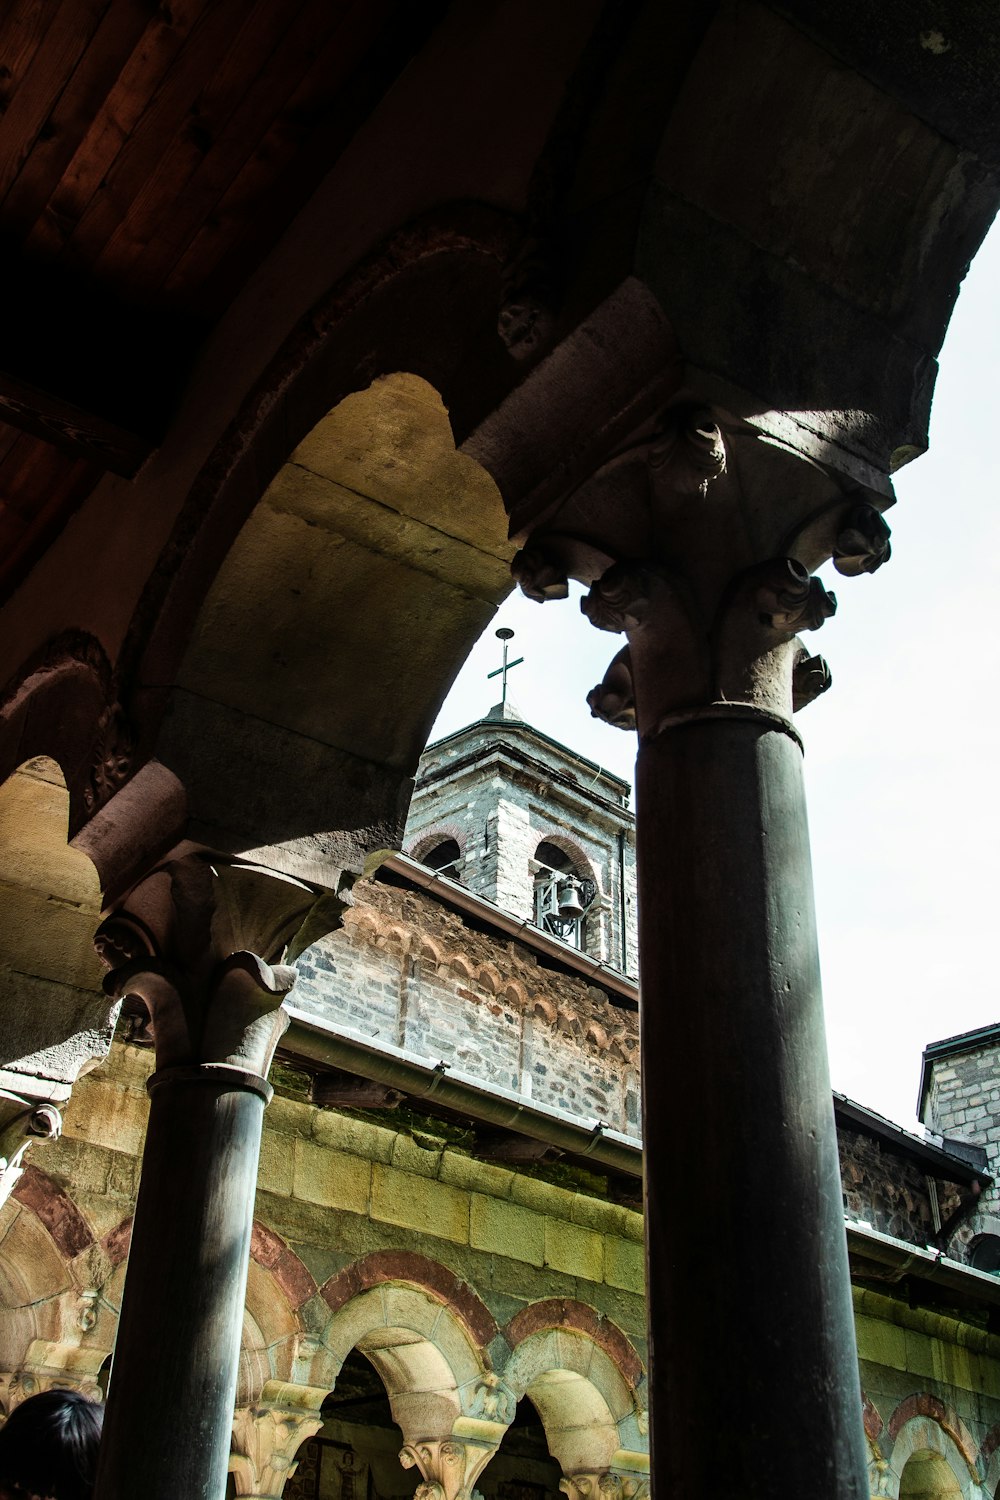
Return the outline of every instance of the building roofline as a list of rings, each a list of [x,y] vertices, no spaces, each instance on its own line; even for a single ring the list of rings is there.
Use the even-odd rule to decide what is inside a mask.
[[[965,1052],[976,1051],[988,1045],[1000,1046],[1000,1023],[994,1023],[988,1026],[981,1027],[927,1044],[923,1051],[918,1092],[917,1117],[923,1124],[928,1092],[930,1086],[931,1064],[944,1058]]]
[[[560,752],[568,759],[590,768],[623,789],[626,796],[631,794],[632,784],[628,781],[524,721],[517,719],[492,719],[487,716],[426,745],[423,755],[428,755],[441,747],[474,731],[486,728],[512,731],[517,734],[532,737]]]
[[[598,767],[599,776],[588,784],[583,784],[567,771],[554,768],[530,753],[525,747],[500,740],[495,740],[478,750],[472,748],[449,763],[439,764],[428,771],[419,773],[414,793],[414,807],[417,798],[428,796],[438,788],[456,782],[463,773],[473,774],[483,769],[492,758],[518,770],[544,777],[548,789],[565,802],[575,798],[586,810],[589,817],[596,807],[611,824],[632,828],[635,824],[635,814],[626,802],[608,794],[598,786],[598,779],[611,776]],[[628,790],[628,784],[618,781],[618,785]],[[595,764],[582,760],[584,766]]]
[[[993,1178],[981,1168],[941,1146],[915,1135],[883,1116],[833,1090],[835,1113],[838,1123],[851,1124],[873,1137],[890,1143],[901,1153],[930,1173],[946,1180],[971,1186],[975,1181],[984,1186],[991,1184]]]

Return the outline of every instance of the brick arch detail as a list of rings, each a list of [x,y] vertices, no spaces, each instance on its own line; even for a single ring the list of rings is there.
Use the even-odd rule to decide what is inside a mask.
[[[32,1212],[47,1231],[60,1253],[68,1262],[95,1243],[93,1231],[79,1208],[63,1189],[59,1187],[43,1172],[29,1163],[14,1186],[11,1196]]]
[[[496,1322],[485,1305],[469,1285],[439,1263],[412,1252],[393,1250],[383,1250],[370,1253],[332,1276],[318,1290],[333,1312],[338,1311],[357,1295],[389,1282],[403,1282],[414,1286],[450,1308],[466,1328],[480,1352],[484,1352],[499,1332]]]
[[[883,1430],[884,1424],[881,1415],[864,1390],[862,1390],[862,1402],[863,1420],[865,1433],[871,1443],[876,1444]]]
[[[889,1435],[894,1443],[905,1424],[917,1417],[923,1417],[935,1422],[957,1447],[970,1471],[975,1476],[977,1472],[977,1461],[979,1453],[975,1442],[960,1416],[937,1397],[925,1392],[918,1392],[903,1399],[894,1410],[887,1424]]]
[[[512,1350],[529,1336],[542,1331],[563,1328],[579,1332],[592,1340],[611,1360],[633,1393],[644,1379],[644,1370],[639,1354],[625,1334],[609,1319],[587,1304],[569,1299],[550,1299],[525,1307],[513,1317],[503,1332]]]
[[[266,1225],[255,1219],[252,1228],[250,1254],[255,1263],[270,1275],[287,1300],[292,1309],[296,1311],[317,1292],[317,1285],[314,1278],[302,1261],[284,1240]]]
[[[467,832],[456,823],[448,822],[440,822],[421,832],[406,851],[409,857],[420,862],[428,852],[449,839],[453,839],[458,845],[461,857],[466,858]]]

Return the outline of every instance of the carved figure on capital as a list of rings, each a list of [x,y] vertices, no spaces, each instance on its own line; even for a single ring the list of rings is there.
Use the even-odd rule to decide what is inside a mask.
[[[474,1500],[476,1480],[495,1453],[498,1445],[478,1443],[452,1438],[408,1442],[399,1453],[399,1461],[405,1469],[418,1468],[423,1480],[415,1492],[416,1500]]]
[[[571,1500],[649,1500],[649,1479],[641,1475],[620,1474],[612,1470],[577,1471],[560,1479],[560,1490]]]

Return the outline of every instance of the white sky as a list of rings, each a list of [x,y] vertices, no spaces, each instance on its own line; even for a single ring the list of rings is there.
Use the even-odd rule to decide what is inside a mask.
[[[832,690],[796,717],[806,743],[806,773],[832,1081],[837,1090],[913,1129],[921,1052],[925,1043],[1000,1020],[995,954],[998,931],[995,867],[1000,843],[1000,799],[995,788],[1000,732],[1000,664],[990,656],[1000,535],[996,466],[990,433],[1000,421],[994,402],[993,360],[1000,345],[1000,228],[987,239],[963,287],[943,351],[932,419],[930,451],[896,475],[897,504],[887,516],[893,531],[893,558],[879,573],[854,580],[823,572],[838,595],[839,613],[808,641],[828,659],[834,679]],[[592,628],[578,611],[579,589],[568,601],[538,606],[512,594],[470,655],[433,729],[434,739],[484,715],[499,698],[499,679],[485,680],[501,659],[495,628],[512,626],[511,655],[527,658],[510,676],[510,695],[526,721],[631,780],[635,738],[590,718],[585,699],[622,641]]]

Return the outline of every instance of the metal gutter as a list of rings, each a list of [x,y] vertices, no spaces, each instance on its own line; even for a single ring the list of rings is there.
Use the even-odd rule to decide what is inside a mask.
[[[1000,1276],[980,1271],[949,1258],[941,1251],[915,1246],[895,1239],[868,1226],[848,1221],[846,1225],[849,1252],[880,1264],[897,1273],[883,1278],[888,1282],[897,1283],[907,1276],[934,1283],[945,1289],[979,1303],[1000,1307]]]
[[[287,1006],[292,1021],[279,1046],[285,1056],[353,1073],[397,1089],[416,1100],[427,1100],[469,1118],[549,1144],[574,1157],[585,1158],[609,1170],[634,1177],[642,1176],[642,1143],[597,1121],[588,1122],[550,1105],[528,1101],[515,1092],[492,1084],[487,1091],[481,1081],[451,1068],[446,1062],[416,1057],[388,1043],[378,1043],[345,1029],[336,1029],[312,1015]]]
[[[403,854],[391,853],[380,862],[378,871],[389,871],[423,889],[432,891],[437,898],[517,939],[533,950],[543,954],[565,970],[576,973],[622,998],[629,1009],[639,1009],[639,992],[637,983],[603,961],[595,959],[545,933],[531,922],[511,915],[484,897],[472,892],[460,883],[438,873]]]

